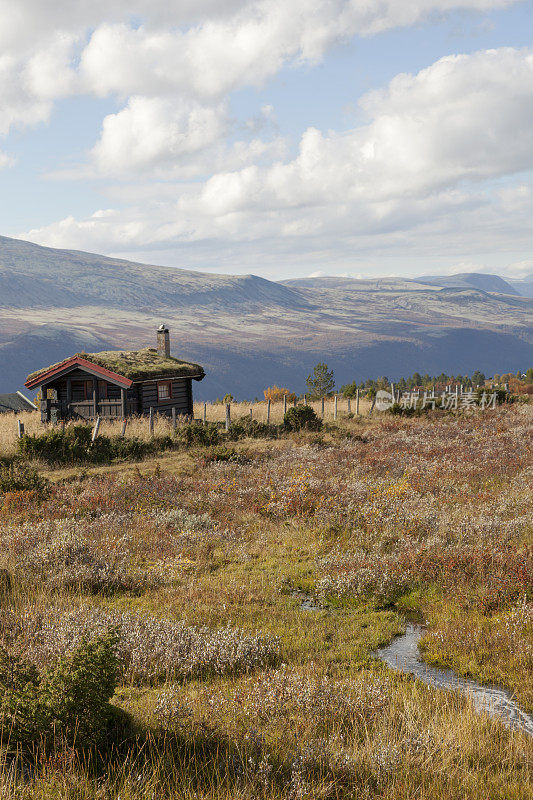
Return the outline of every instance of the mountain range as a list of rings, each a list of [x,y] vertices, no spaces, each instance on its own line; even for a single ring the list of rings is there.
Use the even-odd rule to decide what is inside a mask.
[[[252,275],[232,276],[142,264],[76,251],[47,248],[23,241],[0,236],[0,393],[20,389],[29,372],[83,350],[128,349],[154,344],[156,327],[164,321],[171,330],[173,354],[203,364],[208,377],[194,388],[197,399],[211,399],[229,392],[240,399],[262,396],[263,388],[275,382],[303,392],[306,376],[318,361],[326,361],[334,370],[338,384],[386,374],[391,380],[413,372],[450,373],[517,371],[533,365],[533,275],[519,281],[507,281],[496,275],[469,273],[447,276],[422,276],[416,279],[384,278],[361,280],[348,277],[318,277],[274,282]]]

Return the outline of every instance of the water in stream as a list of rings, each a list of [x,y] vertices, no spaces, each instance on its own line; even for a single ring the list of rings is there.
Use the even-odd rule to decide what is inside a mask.
[[[420,657],[418,644],[424,633],[424,627],[419,624],[408,622],[405,634],[397,636],[390,644],[375,651],[375,655],[393,669],[414,675],[428,685],[443,689],[463,691],[472,697],[475,707],[479,711],[485,711],[492,716],[500,718],[509,728],[522,730],[533,736],[533,718],[520,709],[507,691],[497,687],[481,685],[472,680],[460,677],[453,670],[433,667],[423,662]]]
[[[428,685],[447,690],[459,690],[471,695],[476,710],[486,712],[493,717],[497,717],[511,729],[521,730],[533,736],[533,718],[519,707],[508,692],[498,687],[479,684],[472,680],[461,677],[451,669],[439,668],[427,664],[421,659],[418,645],[425,631],[421,614],[405,612],[401,615],[406,618],[406,633],[395,637],[390,644],[375,651],[374,655],[393,669],[415,676]],[[292,594],[300,603],[302,610],[314,612],[324,610],[313,596],[302,591],[296,590]]]

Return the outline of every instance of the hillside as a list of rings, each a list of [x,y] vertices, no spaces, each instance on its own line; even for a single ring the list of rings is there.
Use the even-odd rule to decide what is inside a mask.
[[[470,286],[444,288],[395,278],[358,281],[347,278],[317,278],[277,283],[254,276],[221,275],[132,263],[87,253],[46,248],[0,236],[0,393],[20,388],[28,373],[80,350],[134,349],[153,344],[156,328],[163,320],[171,329],[173,355],[205,366],[207,377],[195,390],[197,399],[211,399],[229,392],[240,398],[261,397],[263,388],[276,381],[303,392],[306,376],[316,362],[325,360],[335,371],[338,384],[383,374],[392,379],[417,370],[425,373],[517,370],[533,364],[533,300],[511,293],[497,293]]]

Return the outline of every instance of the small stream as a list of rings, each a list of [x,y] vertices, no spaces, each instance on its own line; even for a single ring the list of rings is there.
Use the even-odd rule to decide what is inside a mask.
[[[461,690],[472,698],[476,710],[486,712],[493,717],[497,717],[511,729],[520,730],[533,736],[533,717],[522,711],[507,691],[498,687],[479,684],[472,680],[461,677],[450,669],[430,666],[421,660],[418,645],[425,631],[424,625],[408,622],[405,633],[394,638],[390,644],[377,650],[374,654],[391,668],[415,676],[428,685],[447,690]]]
[[[374,655],[394,670],[415,676],[427,685],[446,690],[460,690],[470,696],[477,711],[486,713],[501,720],[510,729],[523,731],[533,736],[533,717],[522,710],[513,699],[510,693],[500,687],[480,684],[470,679],[463,678],[450,669],[434,667],[421,660],[419,648],[419,642],[426,631],[420,614],[402,613],[406,623],[406,631],[393,639],[390,644],[374,651]],[[302,591],[296,590],[291,593],[299,602],[303,611],[319,611],[324,610],[313,596]]]

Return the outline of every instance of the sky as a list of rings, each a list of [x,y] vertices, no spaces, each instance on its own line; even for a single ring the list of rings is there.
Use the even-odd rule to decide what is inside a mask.
[[[0,233],[54,247],[79,249],[151,263],[211,272],[252,273],[275,280],[313,275],[404,276],[474,271],[519,278],[533,272],[533,3],[510,0],[133,0],[0,0]]]

